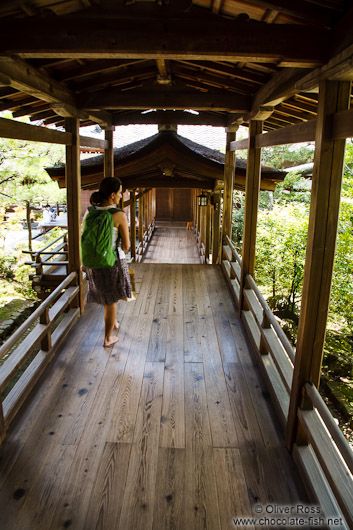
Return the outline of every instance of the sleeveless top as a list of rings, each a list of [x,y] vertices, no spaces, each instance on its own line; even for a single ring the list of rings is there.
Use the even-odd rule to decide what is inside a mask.
[[[113,229],[113,235],[112,244],[113,248],[116,248],[116,242],[118,237],[119,231],[119,229],[118,228],[114,226]],[[107,205],[109,206],[102,207],[96,206],[96,209],[105,210],[107,210],[111,208],[116,208],[116,205]],[[125,259],[126,257],[125,252],[119,247],[118,246],[119,255],[120,259]]]

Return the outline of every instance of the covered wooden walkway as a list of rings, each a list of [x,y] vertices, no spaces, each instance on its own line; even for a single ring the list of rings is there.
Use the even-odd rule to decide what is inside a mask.
[[[119,341],[110,349],[103,349],[103,318],[101,308],[91,303],[69,334],[21,412],[13,423],[1,450],[0,477],[0,529],[15,529],[134,530],[201,529],[215,530],[236,528],[233,517],[256,515],[254,506],[303,504],[308,500],[284,441],[273,407],[251,354],[240,322],[233,307],[226,281],[219,266],[136,263],[137,300],[119,306]]]
[[[186,230],[186,222],[178,222],[156,221],[155,229],[153,235],[143,259],[144,263],[176,263],[200,264],[200,259],[197,246],[197,240],[194,231],[190,230]]]

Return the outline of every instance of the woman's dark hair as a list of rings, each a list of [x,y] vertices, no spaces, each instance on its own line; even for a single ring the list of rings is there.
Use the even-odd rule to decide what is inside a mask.
[[[115,177],[107,177],[102,180],[100,184],[99,191],[93,193],[90,198],[90,203],[94,206],[102,206],[105,201],[107,201],[112,193],[117,193],[122,185],[120,179]]]

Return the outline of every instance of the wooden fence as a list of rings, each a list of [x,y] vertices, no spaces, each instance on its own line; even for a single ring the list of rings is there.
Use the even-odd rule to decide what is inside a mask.
[[[136,258],[135,258],[137,262],[141,262],[146,251],[149,243],[152,237],[153,233],[155,229],[155,218],[153,218],[153,219],[148,227],[148,229],[144,232],[143,236],[142,241],[140,241],[136,247]]]
[[[308,381],[303,387],[304,403],[297,411],[299,424],[309,438],[309,444],[300,445],[298,440],[293,449],[293,455],[313,501],[319,503],[327,518],[332,518],[332,523],[326,526],[334,528],[353,528],[353,452],[316,388]],[[286,429],[295,358],[295,352],[260,292],[253,278],[248,274],[245,279],[245,287],[243,291],[244,303],[241,317],[283,428]],[[228,236],[227,243],[222,250],[222,267],[237,305],[239,306],[240,290],[241,258]],[[338,523],[342,517],[342,525]]]
[[[64,233],[38,251],[22,251],[26,254],[30,254],[32,259],[26,263],[35,269],[35,273],[30,275],[33,290],[36,291],[38,297],[42,299],[46,298],[49,292],[54,290],[68,275],[68,261],[67,230]]]
[[[72,271],[32,314],[0,348],[0,359],[4,359],[0,372],[0,391],[5,393],[9,386],[13,385],[5,398],[0,400],[0,442],[4,439],[9,425],[14,418],[46,366],[52,358],[60,344],[79,317],[81,310],[77,307],[69,307],[79,291],[79,287],[73,284],[77,283],[77,273]],[[19,376],[18,380],[13,384],[14,379]],[[24,369],[25,363],[29,364]],[[63,318],[58,322],[59,317]]]

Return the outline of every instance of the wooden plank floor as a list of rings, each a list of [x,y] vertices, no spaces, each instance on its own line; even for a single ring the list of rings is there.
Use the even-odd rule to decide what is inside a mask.
[[[196,264],[200,264],[200,259],[197,247],[196,235],[194,231],[186,230],[186,222],[168,222],[158,221],[153,236],[150,242],[143,260],[144,263],[172,263],[176,264],[181,263]]]
[[[254,506],[304,504],[307,499],[293,463],[284,446],[282,434],[271,403],[249,351],[241,323],[235,313],[225,280],[219,266],[170,264],[135,264],[137,300],[119,305],[119,341],[110,349],[103,349],[103,321],[101,307],[89,304],[35,389],[22,413],[12,427],[1,449],[0,472],[0,529],[57,530],[67,528],[78,530],[159,530],[180,529],[230,530],[236,528],[232,518],[255,514]]]

